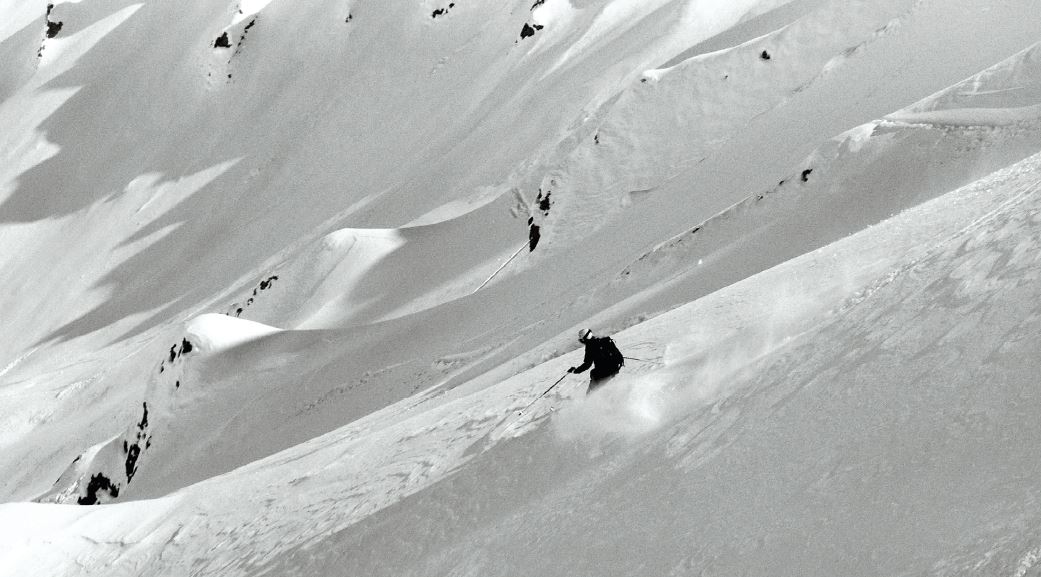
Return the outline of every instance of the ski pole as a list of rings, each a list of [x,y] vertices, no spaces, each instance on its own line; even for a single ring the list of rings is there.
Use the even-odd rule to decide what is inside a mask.
[[[547,394],[561,382],[565,379],[570,372],[567,372],[542,393],[517,413],[519,415],[532,406],[536,402]]]
[[[633,357],[623,356],[623,359],[644,362],[649,362],[647,363],[654,362],[654,361],[646,359],[635,358]]]

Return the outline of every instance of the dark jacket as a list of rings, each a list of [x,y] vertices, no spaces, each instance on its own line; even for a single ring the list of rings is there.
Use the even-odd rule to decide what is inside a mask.
[[[594,367],[590,375],[593,382],[615,375],[624,364],[624,358],[610,337],[594,337],[585,341],[585,354],[583,363],[579,366],[574,368],[574,373],[581,373],[587,370],[592,366]]]

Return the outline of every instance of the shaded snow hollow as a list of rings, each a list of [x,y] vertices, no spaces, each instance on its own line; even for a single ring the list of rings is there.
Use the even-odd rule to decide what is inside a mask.
[[[1041,52],[1034,2],[902,0],[580,1],[370,3],[342,0],[305,5],[263,0],[198,4],[0,1],[0,266],[5,272],[0,308],[0,575],[944,575],[1032,575],[1041,556],[1038,356],[1041,340]],[[582,359],[574,334],[585,325],[613,336],[629,360],[612,384],[587,397],[585,376],[562,376]]]

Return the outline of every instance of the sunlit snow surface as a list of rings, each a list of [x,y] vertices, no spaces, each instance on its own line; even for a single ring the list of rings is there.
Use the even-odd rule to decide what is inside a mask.
[[[980,567],[1000,575],[1028,561],[1038,533],[1036,459],[1032,458],[1041,429],[1033,414],[1038,399],[1032,351],[1038,346],[1041,196],[1040,156],[905,213],[890,221],[616,335],[622,347],[660,360],[630,370],[587,398],[580,378],[572,378],[520,417],[517,411],[579,356],[575,352],[487,390],[436,406],[384,410],[343,429],[165,499],[90,509],[5,504],[5,542],[17,544],[9,568],[52,564],[78,575],[70,560],[116,560],[115,570],[147,562],[152,570],[174,574],[191,568],[199,574],[339,574],[511,574],[498,560],[508,557],[541,574],[556,574],[562,564],[577,571],[613,575],[710,565],[717,571],[769,572],[778,562],[798,573],[836,567],[851,573],[974,574]],[[770,296],[785,282],[817,287],[814,301],[797,304],[773,323],[743,324],[753,318],[770,319]],[[699,338],[693,323],[729,338],[692,347]],[[80,535],[55,551],[55,529]],[[25,516],[61,517],[65,521],[18,523]],[[850,295],[837,280],[860,288]],[[129,525],[144,533],[124,537]]]
[[[0,575],[938,575],[1033,575],[1041,555],[1038,359],[1041,330],[1041,35],[1033,1],[663,1],[421,2],[9,2],[0,3],[0,419]],[[613,337],[629,360],[611,383],[587,395],[587,376],[566,374],[583,357],[574,333],[587,326]]]

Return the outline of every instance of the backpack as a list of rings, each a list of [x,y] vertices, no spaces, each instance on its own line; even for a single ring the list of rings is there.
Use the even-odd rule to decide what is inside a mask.
[[[624,358],[611,337],[603,337],[602,343],[601,343],[604,353],[605,358],[612,366],[616,370],[624,366]]]

